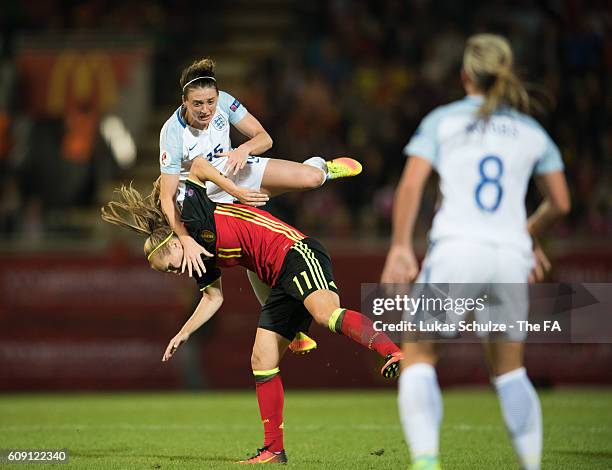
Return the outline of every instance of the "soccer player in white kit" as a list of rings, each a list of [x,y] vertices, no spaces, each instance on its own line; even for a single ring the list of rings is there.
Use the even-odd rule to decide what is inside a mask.
[[[318,188],[327,180],[355,176],[361,172],[361,165],[355,160],[345,157],[326,162],[322,157],[313,157],[301,163],[277,159],[270,159],[258,156],[272,147],[272,139],[256,118],[247,111],[243,104],[229,94],[218,89],[215,73],[215,63],[207,58],[195,62],[183,70],[180,82],[182,89],[182,103],[161,128],[160,139],[161,205],[170,225],[179,238],[184,248],[183,272],[187,269],[190,277],[195,270],[200,276],[204,266],[201,255],[211,256],[189,236],[180,219],[180,206],[184,197],[185,181],[194,159],[205,158],[217,169],[231,179],[241,188],[252,188],[252,193],[245,189],[241,194],[229,195],[213,183],[207,184],[207,196],[215,202],[233,202],[237,199],[242,203],[263,205],[267,199],[257,193],[261,192],[271,196],[285,192]],[[230,124],[249,139],[237,148],[232,148],[230,138]]]
[[[415,281],[426,283],[527,283],[541,278],[550,265],[535,241],[550,224],[570,210],[570,201],[559,150],[541,126],[526,114],[529,110],[529,97],[513,70],[513,55],[507,40],[498,35],[480,34],[468,39],[464,54],[461,76],[467,95],[464,99],[439,107],[426,116],[403,152],[409,157],[395,196],[392,241],[381,279],[382,283],[406,283]],[[435,370],[437,347],[432,341],[403,342],[404,357],[399,384],[400,417],[415,469],[439,469],[439,432],[442,416],[442,400]],[[509,335],[506,341],[483,341],[492,380],[500,401],[503,417],[521,467],[530,470],[540,468],[542,441],[542,420],[539,400],[523,366],[524,337]],[[420,273],[412,247],[413,227],[419,208],[423,187],[433,167],[439,175],[442,200],[430,233],[430,246]],[[545,200],[527,220],[524,199],[532,172]],[[501,306],[509,318],[527,317],[526,303],[515,312],[516,306],[509,303]]]

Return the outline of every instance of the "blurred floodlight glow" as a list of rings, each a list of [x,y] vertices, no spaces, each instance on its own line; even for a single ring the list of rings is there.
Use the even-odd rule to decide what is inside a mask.
[[[121,119],[113,114],[102,119],[100,127],[101,134],[110,147],[115,160],[121,169],[125,169],[133,166],[136,160],[136,145],[129,131],[124,125]]]

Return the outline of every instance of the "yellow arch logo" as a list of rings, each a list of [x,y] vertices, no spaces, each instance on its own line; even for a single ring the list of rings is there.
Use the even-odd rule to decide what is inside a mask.
[[[52,69],[47,98],[47,110],[53,115],[60,115],[64,110],[67,102],[69,86],[72,84],[71,94],[78,103],[87,103],[94,95],[96,85],[99,91],[99,108],[101,112],[113,108],[117,101],[117,86],[111,60],[105,52],[91,52],[83,53],[72,51],[67,51],[59,55]]]

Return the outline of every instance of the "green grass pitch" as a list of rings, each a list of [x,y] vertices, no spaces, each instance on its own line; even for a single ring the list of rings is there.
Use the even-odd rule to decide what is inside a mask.
[[[261,444],[262,432],[254,391],[247,392],[205,393],[72,394],[42,394],[0,395],[0,448],[69,448],[70,464],[56,468],[101,469],[146,469],[237,468],[233,461],[249,456]],[[285,403],[285,442],[289,461],[288,468],[313,469],[406,469],[409,462],[397,414],[395,391],[305,392],[288,389]],[[544,469],[612,469],[612,392],[608,389],[541,391],[545,426]],[[444,392],[445,414],[441,439],[443,469],[497,469],[516,468],[513,454],[502,423],[496,397],[491,390],[452,390]],[[46,468],[50,465],[0,465],[0,469]]]

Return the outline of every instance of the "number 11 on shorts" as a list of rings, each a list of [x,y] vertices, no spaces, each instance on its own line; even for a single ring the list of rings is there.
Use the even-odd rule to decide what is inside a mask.
[[[309,290],[313,287],[307,275],[306,271],[303,271],[299,274],[303,277],[306,284],[307,289]],[[297,275],[293,277],[293,281],[296,285],[301,295],[304,295],[304,291],[300,283],[300,281]]]

